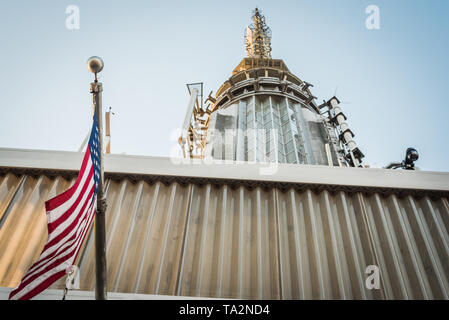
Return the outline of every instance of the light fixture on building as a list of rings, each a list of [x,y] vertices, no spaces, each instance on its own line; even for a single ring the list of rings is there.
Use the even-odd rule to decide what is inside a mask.
[[[391,163],[387,166],[384,168],[389,169],[394,169],[401,168],[407,170],[415,170],[415,167],[414,162],[418,160],[419,156],[418,152],[415,148],[409,147],[406,151],[405,160],[400,163]]]

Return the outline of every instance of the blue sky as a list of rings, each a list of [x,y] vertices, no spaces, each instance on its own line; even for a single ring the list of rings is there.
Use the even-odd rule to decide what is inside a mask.
[[[301,79],[314,84],[312,91],[320,102],[333,96],[336,89],[356,140],[370,165],[381,167],[392,161],[401,161],[408,146],[415,146],[421,154],[417,164],[422,170],[449,171],[449,107],[448,103],[449,39],[449,0],[417,1],[400,0],[392,1],[365,0],[230,1],[57,1],[41,0],[37,1],[5,0],[0,2],[0,38],[1,42],[0,103],[1,116],[0,147],[60,150],[76,151],[90,128],[91,100],[88,86],[93,77],[87,70],[86,61],[89,56],[98,55],[104,59],[105,67],[101,75],[104,91],[103,99],[104,107],[112,107],[115,114],[112,120],[112,152],[117,153],[158,156],[167,156],[177,142],[169,136],[181,125],[188,102],[186,83],[204,82],[206,93],[215,92],[245,55],[243,35],[255,5],[262,10],[272,31],[272,57],[284,60],[291,71]],[[372,3],[380,8],[380,30],[365,29],[365,8]],[[77,5],[80,10],[80,30],[68,30],[65,25],[67,5]]]

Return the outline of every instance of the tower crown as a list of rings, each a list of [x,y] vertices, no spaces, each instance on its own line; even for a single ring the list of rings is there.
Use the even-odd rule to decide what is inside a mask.
[[[258,9],[257,7],[253,12],[252,19],[252,24],[247,27],[245,35],[246,49],[248,57],[253,58],[260,58],[271,59],[271,29],[266,25],[265,18]]]

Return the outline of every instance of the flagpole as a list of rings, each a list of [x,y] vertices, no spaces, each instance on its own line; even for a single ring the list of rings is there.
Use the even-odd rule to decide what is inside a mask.
[[[95,74],[95,80],[90,85],[90,91],[92,94],[96,117],[98,122],[100,149],[100,178],[97,193],[97,208],[95,218],[95,254],[96,276],[95,299],[98,300],[107,300],[106,253],[106,233],[105,222],[106,200],[104,194],[104,177],[103,154],[102,115],[102,83],[98,82],[97,77],[97,73],[103,69],[103,61],[98,57],[92,57],[88,59],[88,69]]]

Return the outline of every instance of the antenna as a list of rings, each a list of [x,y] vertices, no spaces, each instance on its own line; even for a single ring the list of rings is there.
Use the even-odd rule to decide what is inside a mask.
[[[246,49],[248,57],[255,58],[271,59],[271,36],[272,38],[271,30],[266,24],[265,16],[260,11],[257,6],[253,12],[252,19],[252,23],[246,29],[245,35],[245,39]]]
[[[112,109],[113,108],[109,107],[109,111],[105,113],[105,153],[110,154],[111,152],[111,132],[110,127],[111,129],[110,122],[110,114],[115,115],[115,113],[111,111]]]

